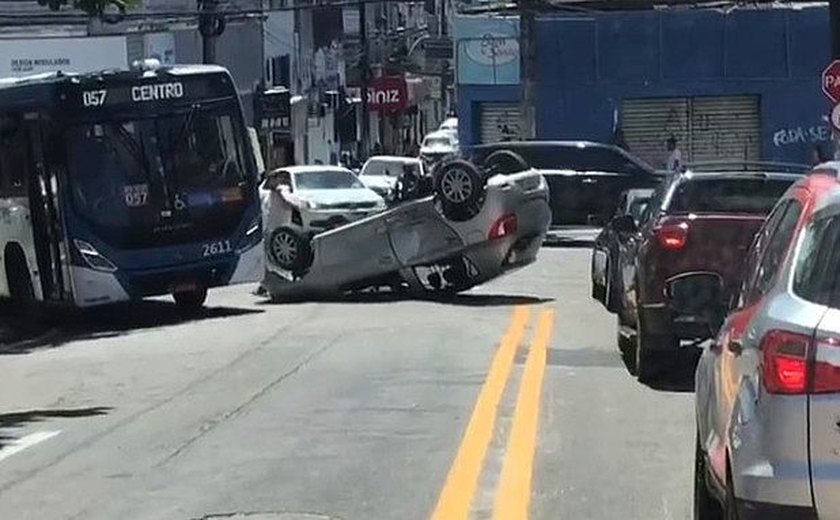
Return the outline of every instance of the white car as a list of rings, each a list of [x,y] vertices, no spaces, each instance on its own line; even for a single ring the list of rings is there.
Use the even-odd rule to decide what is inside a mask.
[[[457,138],[449,131],[439,130],[429,133],[423,140],[420,150],[420,155],[423,160],[431,164],[435,164],[447,158],[456,156],[458,152],[458,143]]]
[[[261,193],[266,229],[272,229],[281,226],[293,226],[304,232],[325,230],[363,218],[386,209],[386,204],[383,198],[365,186],[357,176],[344,167],[317,165],[315,166],[294,166],[279,168],[268,173],[261,187]]]
[[[448,118],[440,125],[439,130],[443,131],[447,131],[453,133],[457,135],[458,129],[458,119],[454,117]]]
[[[394,199],[398,180],[407,172],[411,172],[420,179],[425,176],[424,164],[418,158],[395,156],[374,156],[367,160],[361,170],[359,178],[365,185],[389,201]]]

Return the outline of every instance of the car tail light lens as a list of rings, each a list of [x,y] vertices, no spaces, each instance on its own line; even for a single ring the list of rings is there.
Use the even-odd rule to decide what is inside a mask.
[[[812,393],[825,393],[840,392],[840,339],[835,337],[830,338],[821,338],[815,342],[816,348],[814,367],[814,371]]]
[[[678,250],[683,248],[686,243],[688,235],[688,224],[684,222],[677,224],[667,224],[660,227],[656,232],[657,238],[661,247],[667,250]]]
[[[829,393],[840,392],[840,338],[822,338],[814,342],[810,336],[786,331],[776,330],[767,333],[762,341],[763,361],[763,379],[765,388],[769,393],[782,394]],[[812,348],[816,349],[813,361],[809,364],[808,357]]]
[[[497,239],[516,234],[518,227],[518,222],[515,214],[508,214],[495,221],[491,227],[488,238],[491,240]]]

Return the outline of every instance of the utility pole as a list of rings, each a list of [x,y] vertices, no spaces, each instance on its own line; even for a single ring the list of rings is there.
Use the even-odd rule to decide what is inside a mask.
[[[536,137],[535,118],[536,101],[535,84],[536,63],[535,56],[536,47],[535,42],[535,14],[533,0],[518,0],[520,20],[520,81],[521,85],[520,120],[520,137],[524,139],[531,139]]]
[[[199,30],[202,36],[203,52],[203,63],[208,64],[212,64],[216,62],[216,38],[224,31],[225,25],[223,17],[217,13],[218,0],[198,0],[200,5],[199,26]]]
[[[831,59],[840,59],[840,0],[829,0],[831,39],[832,42]]]
[[[370,77],[369,52],[367,35],[366,12],[366,0],[358,0],[359,24],[359,29],[361,49],[360,65],[361,79],[361,135],[361,146],[360,155],[362,160],[366,159],[370,150],[370,123],[368,101],[368,94]]]
[[[830,34],[831,32],[831,59],[840,59],[840,0],[829,0]],[[832,133],[834,148],[832,152],[834,160],[840,158],[840,136],[835,129]]]
[[[441,107],[440,121],[443,122],[448,114],[447,91],[448,86],[447,81],[448,60],[444,59],[441,63],[440,93]],[[447,0],[440,0],[440,9],[439,32],[440,40],[443,41],[446,37],[448,33],[447,14]]]

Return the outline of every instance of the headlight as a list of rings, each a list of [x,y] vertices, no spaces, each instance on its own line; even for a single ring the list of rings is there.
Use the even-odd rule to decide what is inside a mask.
[[[82,240],[74,239],[74,245],[82,258],[88,266],[97,271],[112,272],[116,271],[117,267],[112,262],[102,255],[90,244]]]
[[[387,208],[387,205],[385,201],[386,200],[380,199],[376,204],[374,208],[376,210],[383,210]]]

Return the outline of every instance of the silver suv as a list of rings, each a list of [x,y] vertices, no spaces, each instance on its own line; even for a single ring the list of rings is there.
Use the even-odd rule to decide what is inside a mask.
[[[748,255],[740,288],[716,337],[704,351],[696,372],[696,428],[695,519],[840,519],[840,184],[838,178],[840,163],[826,163],[792,186],[782,197],[757,234]]]

